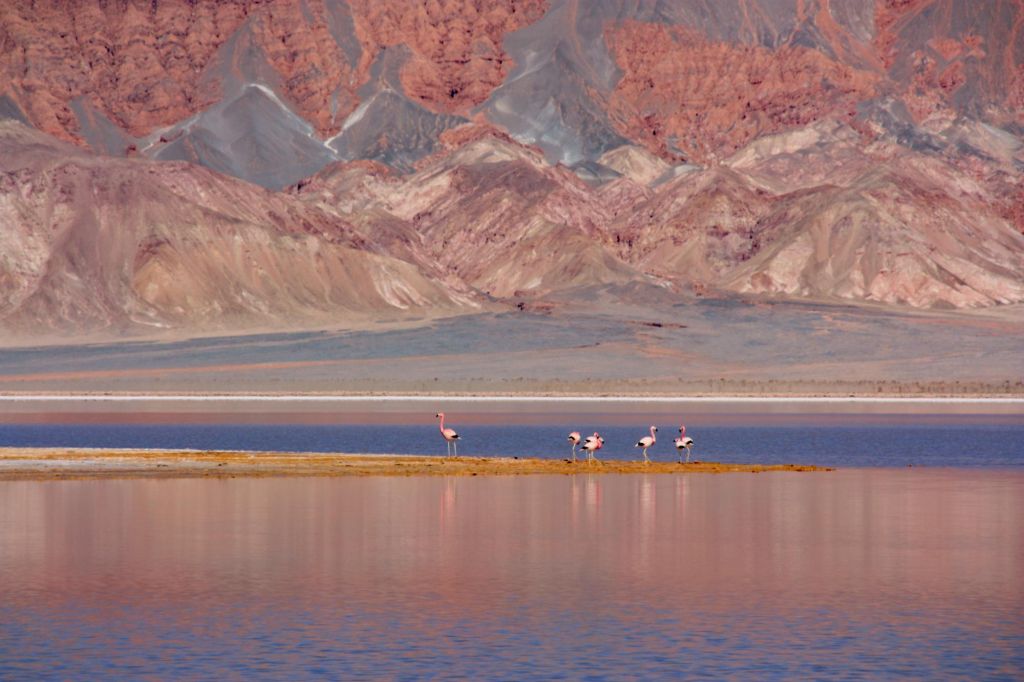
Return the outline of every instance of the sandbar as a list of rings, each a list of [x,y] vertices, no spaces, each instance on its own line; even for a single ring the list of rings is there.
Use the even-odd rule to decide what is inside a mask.
[[[829,467],[793,464],[772,465],[710,462],[655,462],[604,460],[593,462],[522,457],[467,457],[447,458],[434,456],[219,451],[113,449],[101,448],[0,448],[0,480],[41,480],[119,478],[269,477],[294,476],[333,477],[360,476],[449,476],[561,474],[657,474],[797,471],[832,471]]]

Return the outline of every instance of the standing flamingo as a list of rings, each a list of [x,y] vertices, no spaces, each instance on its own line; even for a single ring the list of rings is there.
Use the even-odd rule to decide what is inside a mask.
[[[572,431],[568,436],[568,440],[572,445],[572,460],[574,464],[577,460],[576,455],[576,446],[580,443],[581,439],[581,434],[577,431]]]
[[[650,463],[647,454],[647,449],[654,445],[656,442],[656,437],[657,427],[652,425],[650,428],[650,435],[642,438],[637,442],[635,447],[643,448],[644,463]]]
[[[587,453],[588,461],[596,460],[595,452],[603,447],[604,439],[595,431],[593,435],[586,438],[582,447]]]
[[[445,413],[436,413],[435,418],[440,418],[439,428],[441,434],[446,441],[448,448],[448,457],[452,457],[452,448],[454,443],[455,455],[457,457],[457,441],[459,437],[458,433],[453,429],[444,427]]]
[[[674,444],[680,456],[680,463],[682,463],[682,450],[687,449],[686,462],[688,463],[690,458],[691,450],[694,443],[693,439],[685,435],[686,431],[685,425],[681,425],[679,430],[680,436],[674,440]]]

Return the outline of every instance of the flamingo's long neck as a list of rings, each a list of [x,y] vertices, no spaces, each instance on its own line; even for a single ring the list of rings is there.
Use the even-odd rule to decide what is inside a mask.
[[[686,430],[685,425],[681,425],[680,430],[680,438],[684,438]]]
[[[655,431],[655,427],[651,425],[650,429],[650,433],[652,440],[652,441],[656,441]]]
[[[440,418],[439,427],[440,432],[444,435],[444,415],[442,414]]]

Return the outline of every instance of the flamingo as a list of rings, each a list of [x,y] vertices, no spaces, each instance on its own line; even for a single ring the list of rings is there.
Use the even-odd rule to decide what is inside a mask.
[[[440,418],[439,428],[441,434],[446,441],[448,448],[448,457],[452,457],[452,448],[454,443],[455,455],[457,457],[457,441],[459,437],[458,433],[453,429],[444,427],[445,413],[436,413],[435,418]]]
[[[577,461],[576,456],[576,446],[580,443],[581,439],[581,435],[578,431],[574,431],[568,434],[568,440],[572,445],[572,460],[574,464]]]
[[[650,428],[650,436],[646,436],[642,438],[637,442],[635,447],[643,448],[644,463],[648,463],[649,461],[647,454],[647,449],[654,445],[656,442],[656,437],[657,427],[652,425]]]
[[[674,444],[680,456],[680,463],[682,463],[682,450],[687,449],[686,461],[688,464],[690,457],[691,449],[694,443],[693,439],[685,435],[686,431],[685,425],[681,425],[679,430],[680,436],[674,440]]]
[[[596,460],[595,452],[602,448],[604,440],[596,430],[593,435],[586,438],[582,446],[582,447],[587,453],[588,461],[592,460]]]

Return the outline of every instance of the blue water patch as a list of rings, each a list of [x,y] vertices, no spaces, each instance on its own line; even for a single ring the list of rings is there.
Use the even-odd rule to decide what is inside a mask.
[[[693,460],[776,464],[795,463],[843,467],[962,466],[1024,466],[1024,425],[997,425],[756,426],[713,426],[689,429],[687,435],[694,439]],[[215,424],[211,425],[66,424],[54,425],[1,424],[0,447],[85,447],[370,453],[379,454],[444,455],[447,449],[435,426],[374,425]],[[564,458],[572,453],[565,434],[575,429],[586,435],[599,430],[606,442],[598,456],[611,459],[633,459],[641,457],[634,443],[648,432],[644,426],[603,428],[600,424],[580,424],[520,426],[472,425],[463,427],[455,424],[460,433],[459,455]],[[664,428],[648,454],[654,461],[672,461],[678,456],[672,444],[675,429]]]

